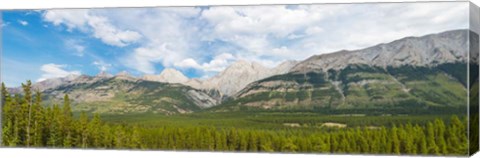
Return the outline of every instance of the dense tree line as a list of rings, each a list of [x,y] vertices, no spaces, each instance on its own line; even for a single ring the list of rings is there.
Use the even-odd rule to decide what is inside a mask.
[[[2,142],[4,146],[71,148],[135,149],[195,150],[200,151],[238,151],[261,152],[304,152],[394,154],[443,155],[452,155],[467,154],[467,144],[466,119],[460,119],[456,116],[452,116],[449,124],[445,124],[442,120],[438,119],[425,125],[412,124],[408,123],[390,128],[383,127],[377,128],[349,128],[326,131],[324,130],[308,131],[296,129],[263,130],[259,129],[248,129],[205,127],[146,127],[138,125],[124,124],[114,124],[103,122],[97,114],[90,118],[84,112],[77,118],[73,117],[69,98],[66,94],[62,105],[42,106],[41,93],[37,91],[32,94],[31,83],[29,80],[26,84],[22,84],[24,95],[10,95],[2,83],[2,91],[3,110],[2,121]]]

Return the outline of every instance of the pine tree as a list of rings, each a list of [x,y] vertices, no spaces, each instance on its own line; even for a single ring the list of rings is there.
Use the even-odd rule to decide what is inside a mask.
[[[443,121],[439,119],[436,119],[434,122],[435,131],[436,143],[439,148],[440,155],[441,154],[447,154],[447,146],[445,140],[445,129],[446,129],[445,125]]]
[[[381,133],[380,136],[380,141],[379,139],[380,144],[379,147],[381,147],[377,150],[381,153],[390,153],[391,151],[391,146],[387,144],[389,144],[389,142],[387,140],[387,136],[389,136],[386,128],[385,127],[381,127],[380,132]]]
[[[294,144],[292,139],[291,138],[287,138],[283,144],[281,148],[281,151],[284,152],[296,152],[298,148],[297,145]]]
[[[1,132],[2,137],[1,142],[2,140],[1,145],[8,146],[12,140],[14,136],[13,117],[13,112],[10,94],[8,92],[4,83],[2,81],[1,94],[1,103],[2,111],[1,116],[2,134]]]
[[[249,132],[248,135],[248,151],[251,151],[256,152],[258,149],[258,141],[255,133],[251,132]]]
[[[238,139],[237,130],[233,128],[231,128],[228,134],[227,140],[228,150],[230,151],[234,151],[237,147]]]
[[[357,137],[357,140],[355,144],[357,145],[358,149],[356,150],[357,152],[366,153],[370,151],[369,147],[371,146],[367,141],[365,138],[368,134],[368,130],[361,131],[360,128],[357,128],[356,132],[355,137]],[[371,142],[369,143],[373,143],[375,142]]]
[[[338,139],[338,134],[332,134],[330,138],[330,142],[329,144],[331,145],[330,149],[331,151],[329,152],[333,153],[337,152],[339,147],[339,143],[337,139]]]
[[[427,142],[425,137],[421,137],[420,140],[419,144],[419,148],[418,151],[419,149],[419,154],[425,155],[428,154]]]
[[[88,123],[87,128],[88,133],[90,141],[89,142],[89,147],[97,147],[101,146],[101,135],[100,130],[101,124],[100,117],[98,114],[94,114],[94,116],[92,120]]]
[[[41,97],[42,97],[40,92],[37,89],[35,96],[35,102],[33,105],[33,146],[39,147],[44,146],[43,139],[45,134],[44,133],[45,122],[44,119],[45,114],[44,109],[41,105],[42,100]]]
[[[400,130],[402,131],[404,146],[405,153],[410,154],[416,154],[417,152],[417,148],[415,145],[415,137],[417,134],[414,130],[414,129],[412,125],[413,124],[407,123],[407,125],[405,125],[404,129]]]
[[[145,148],[142,140],[141,136],[140,132],[141,134],[140,128],[138,126],[134,126],[132,130],[131,139],[129,147],[135,149],[139,149],[137,148],[143,149]]]
[[[259,137],[260,151],[267,152],[272,152],[274,151],[272,145],[271,139],[269,137],[265,136],[261,136]]]
[[[463,127],[464,126],[458,117],[454,115],[454,116],[451,117],[450,125],[447,129],[446,133],[447,137],[447,149],[449,153],[453,153],[460,154],[464,153],[467,149],[467,143],[465,143],[465,139],[462,140],[466,132]]]
[[[392,140],[391,144],[392,148],[392,152],[395,154],[400,154],[400,141],[398,137],[398,128],[396,126],[393,126],[392,130],[391,128],[391,136],[390,136]]]
[[[24,130],[25,138],[24,143],[28,148],[31,144],[32,130],[31,131],[32,121],[32,103],[31,84],[32,84],[30,80],[28,80],[26,84],[23,84],[22,82],[22,86],[24,94],[24,104],[22,104],[23,109],[22,112],[25,120],[22,121],[22,125],[26,128]]]
[[[113,136],[110,125],[106,124],[103,124],[102,128],[101,129],[102,140],[101,145],[102,148],[112,148],[113,146]]]
[[[61,118],[59,118],[61,113],[59,108],[58,105],[54,104],[52,110],[50,114],[51,120],[50,126],[49,129],[49,137],[47,143],[49,146],[54,147],[60,147],[63,145],[62,140],[60,129],[60,122]]]
[[[426,135],[425,134],[423,128],[417,125],[414,128],[415,132],[417,136],[416,138],[417,150],[417,154],[421,154],[424,155],[428,154],[427,141]]]
[[[114,129],[115,133],[114,131],[114,145],[116,149],[120,149],[125,148],[125,143],[126,142],[125,138],[126,140],[125,136],[126,138],[125,129],[120,125],[116,125]]]
[[[223,130],[220,131],[215,133],[215,150],[218,151],[224,151],[226,148],[226,137]]]
[[[13,134],[12,134],[13,136],[9,142],[8,146],[15,147],[21,143],[20,141],[21,141],[20,135],[20,131],[21,131],[19,126],[19,122],[21,122],[17,119],[15,119],[13,127]]]
[[[427,122],[427,143],[429,154],[440,154],[440,152],[438,146],[436,145],[435,136],[435,130],[433,125],[430,121],[428,124]]]
[[[85,112],[82,112],[80,115],[79,121],[78,124],[80,143],[80,147],[83,148],[87,148],[88,146],[89,135],[88,126],[89,122],[88,117]]]
[[[339,153],[345,153],[349,152],[351,147],[345,132],[343,132],[340,138],[339,147],[337,151]]]

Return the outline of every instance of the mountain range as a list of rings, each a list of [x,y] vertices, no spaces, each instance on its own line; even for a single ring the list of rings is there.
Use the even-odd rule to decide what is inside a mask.
[[[102,113],[115,113],[148,112],[168,114],[183,113],[189,113],[203,110],[220,111],[251,109],[264,109],[286,110],[299,109],[310,110],[319,108],[340,109],[423,109],[447,107],[461,107],[466,105],[467,95],[467,67],[470,57],[472,61],[478,63],[478,54],[469,55],[469,41],[478,41],[478,35],[468,30],[454,30],[436,34],[432,34],[419,37],[408,37],[358,50],[344,50],[312,56],[302,61],[286,61],[273,68],[268,68],[258,63],[241,60],[235,62],[218,74],[208,79],[190,79],[179,71],[171,68],[164,69],[159,75],[147,75],[140,77],[134,77],[125,72],[113,75],[102,72],[95,76],[81,75],[50,79],[35,83],[33,87],[45,93],[46,102],[59,102],[64,94],[69,94],[75,103],[74,110]],[[19,88],[11,88],[11,92],[19,92]]]

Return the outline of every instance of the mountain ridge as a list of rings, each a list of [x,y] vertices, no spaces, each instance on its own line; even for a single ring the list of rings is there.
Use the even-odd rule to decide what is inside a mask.
[[[453,107],[461,107],[466,99],[466,83],[468,55],[468,37],[472,41],[478,41],[478,35],[470,36],[467,30],[455,30],[418,37],[407,37],[388,43],[353,51],[344,50],[333,53],[316,55],[300,62],[286,74],[277,75],[250,83],[230,100],[222,106],[238,110],[241,106],[257,109],[286,109],[299,108],[310,109],[330,107],[334,109],[365,108],[390,108],[397,109],[409,105],[413,108]],[[405,60],[394,60],[400,57]],[[418,45],[423,48],[412,47]],[[428,55],[433,56],[428,59]]]
[[[68,90],[77,90],[73,97],[88,102],[88,99],[80,99],[91,92],[98,95],[90,98],[100,98],[104,95],[112,99],[130,92],[145,92],[149,100],[167,104],[163,112],[168,114],[193,112],[202,109],[214,109],[218,107],[248,107],[268,109],[280,109],[303,108],[307,109],[328,107],[336,109],[363,108],[403,108],[407,104],[417,108],[447,107],[451,105],[440,105],[441,101],[458,107],[463,99],[466,83],[466,74],[463,70],[468,60],[468,41],[478,41],[478,35],[474,36],[468,30],[453,30],[444,32],[417,37],[408,37],[362,49],[354,50],[343,50],[331,53],[315,55],[301,61],[285,61],[272,68],[268,68],[258,63],[242,60],[238,60],[211,78],[206,79],[188,78],[181,72],[171,68],[167,68],[157,75],[145,75],[141,77],[135,77],[123,71],[113,76],[102,71],[95,76],[82,75],[63,78],[48,79],[34,86],[48,92],[48,95],[58,98]],[[167,95],[158,92],[167,92],[164,87],[169,87],[179,91],[168,91]],[[159,100],[153,99],[153,94],[167,97]],[[108,87],[116,89],[120,92],[110,91]],[[182,97],[176,98],[168,94],[175,94]],[[178,103],[186,104],[188,108],[184,107]],[[122,105],[129,101],[121,100]],[[133,87],[141,88],[129,91]],[[471,58],[478,61],[478,56]],[[149,88],[157,86],[157,90]],[[456,100],[458,103],[447,101]],[[143,108],[152,108],[145,105]],[[148,102],[155,105],[158,103]]]
[[[324,70],[333,69],[338,70],[344,68],[350,64],[363,64],[380,67],[409,65],[424,66],[439,63],[462,61],[466,61],[468,57],[467,53],[469,32],[468,30],[453,30],[435,34],[431,34],[418,37],[407,37],[387,43],[378,44],[367,48],[349,51],[347,50],[343,50],[326,54],[315,55],[308,58],[295,66],[291,71],[302,71],[305,69],[310,69]]]

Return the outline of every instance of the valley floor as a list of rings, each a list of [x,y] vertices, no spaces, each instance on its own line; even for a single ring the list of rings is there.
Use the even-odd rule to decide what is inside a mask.
[[[149,127],[161,127],[165,126],[180,127],[193,127],[197,126],[204,127],[229,128],[252,129],[274,130],[281,129],[309,129],[314,130],[329,129],[328,124],[333,123],[343,125],[347,128],[366,127],[381,127],[379,126],[391,127],[395,124],[396,126],[408,123],[424,125],[428,122],[434,121],[436,119],[441,119],[447,123],[450,122],[451,115],[396,115],[374,116],[369,116],[362,114],[344,114],[332,115],[304,112],[294,112],[290,113],[280,112],[214,112],[216,113],[202,112],[204,113],[184,114],[180,114],[167,116],[159,114],[107,114],[101,115],[102,120],[110,123],[119,124],[127,124],[144,126]]]

